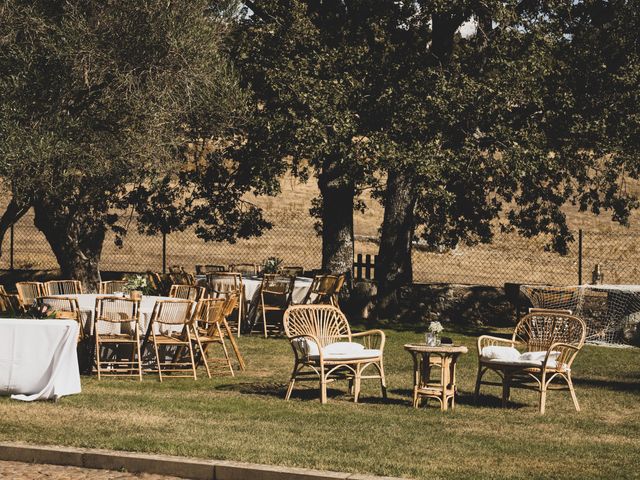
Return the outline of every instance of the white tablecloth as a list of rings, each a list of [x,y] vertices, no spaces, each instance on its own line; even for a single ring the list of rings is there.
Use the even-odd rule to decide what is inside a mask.
[[[67,297],[76,298],[85,323],[84,327],[86,335],[93,335],[93,322],[96,298],[105,295],[91,294],[75,294],[73,295],[61,295]],[[168,297],[156,296],[143,296],[140,303],[140,324],[141,334],[144,335],[148,327],[155,304],[157,300],[172,300]],[[100,333],[119,333],[119,324],[112,324],[109,332],[99,330]]]
[[[313,280],[306,277],[297,277],[294,284],[294,288],[292,294],[292,303],[300,303],[304,298]],[[247,303],[251,302],[262,283],[262,279],[258,277],[243,277],[242,281],[245,291],[245,299]],[[206,286],[206,275],[195,275],[199,285]]]
[[[11,394],[11,398],[26,401],[45,399],[56,399],[63,396],[80,393],[81,389],[77,352],[78,323],[72,320],[30,319],[10,319],[0,318],[0,394]]]

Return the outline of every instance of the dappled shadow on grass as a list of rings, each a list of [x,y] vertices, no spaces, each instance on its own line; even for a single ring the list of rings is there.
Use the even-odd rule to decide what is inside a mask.
[[[502,405],[501,397],[494,395],[480,394],[477,401],[476,401],[473,393],[458,392],[455,398],[456,404],[480,408],[496,408],[500,409],[504,408]],[[506,409],[521,409],[530,405],[516,401],[512,398],[508,403]]]
[[[573,382],[576,387],[580,386],[598,388],[603,388],[618,391],[637,393],[640,394],[640,377],[637,377],[637,381],[628,381],[599,379],[583,378],[572,378]]]

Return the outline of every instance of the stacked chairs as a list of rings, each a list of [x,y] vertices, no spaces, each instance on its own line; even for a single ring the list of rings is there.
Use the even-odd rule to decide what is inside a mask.
[[[142,380],[142,359],[140,345],[139,310],[139,301],[126,298],[114,297],[98,297],[95,304],[94,329],[96,363],[98,380],[103,376],[132,376]],[[124,357],[119,346],[130,345],[131,353],[130,357]],[[103,349],[109,351],[110,356],[103,356]]]
[[[43,296],[45,293],[44,284],[41,282],[17,282],[16,287],[19,301],[21,309],[25,311],[34,304],[36,298]]]
[[[237,313],[236,320],[231,322],[236,329],[236,333],[239,338],[241,333],[242,321],[245,314],[245,294],[241,274],[236,272],[220,272],[207,274],[207,289],[211,298],[229,298],[232,294],[237,294],[237,300],[236,305]],[[228,318],[232,312],[228,312]]]
[[[81,282],[77,280],[52,280],[44,283],[44,294],[48,296],[55,295],[70,295],[83,294]]]
[[[127,280],[117,280],[113,281],[101,281],[99,285],[99,294],[104,295],[109,295],[113,294],[117,292],[123,292],[124,288],[127,283]]]
[[[169,297],[173,298],[191,300],[197,302],[204,297],[206,288],[192,285],[185,285],[175,284],[172,285],[169,293]]]
[[[221,360],[225,363],[233,377],[234,373],[225,340],[225,336],[228,334],[225,323],[225,317],[226,307],[230,299],[218,298],[209,298],[207,299],[201,299],[197,304],[193,319],[192,326],[194,332],[195,342],[199,346],[200,356],[196,365],[204,364],[208,377],[211,378],[211,372],[210,365]],[[207,355],[208,350],[211,344],[220,344],[224,354],[224,359],[214,359]]]
[[[210,273],[225,272],[227,268],[223,265],[214,265],[208,264],[202,265],[200,264],[195,266],[196,274],[201,275],[205,275]]]
[[[278,312],[283,314],[289,306],[295,280],[295,277],[291,277],[274,274],[265,274],[260,289],[260,295],[258,307],[262,314],[263,328],[264,337],[268,338],[267,312],[273,313]],[[271,328],[279,331],[281,326],[281,322],[273,323]]]
[[[173,300],[158,300],[155,304],[146,336],[143,345],[143,349],[151,341],[154,351],[159,378],[162,383],[164,373],[172,373],[179,377],[190,377],[197,380],[195,360],[192,343],[194,339],[191,332],[191,320],[193,307],[195,302],[188,300],[171,299]],[[172,347],[176,350],[171,354],[165,351],[163,358],[159,355],[163,346],[167,350]],[[186,374],[187,370],[191,370],[191,375]]]
[[[255,276],[258,274],[258,265],[254,263],[242,263],[238,264],[233,264],[229,266],[229,271],[239,273],[244,275]]]
[[[82,322],[82,318],[77,299],[75,298],[60,296],[42,296],[36,298],[36,304],[39,306],[46,306],[50,308],[56,319],[71,319],[77,321],[79,329],[77,341],[80,342],[84,337],[84,330]]]

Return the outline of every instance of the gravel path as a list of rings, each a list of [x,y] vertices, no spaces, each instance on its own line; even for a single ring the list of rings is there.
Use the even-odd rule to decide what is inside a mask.
[[[0,479],[25,480],[45,479],[50,480],[73,480],[77,479],[96,480],[131,480],[135,479],[152,480],[178,480],[178,477],[174,477],[143,473],[137,474],[105,470],[89,469],[74,467],[43,464],[34,464],[6,461],[0,461]]]

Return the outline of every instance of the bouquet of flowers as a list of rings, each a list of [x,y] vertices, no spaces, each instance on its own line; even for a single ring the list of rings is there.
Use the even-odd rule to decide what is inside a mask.
[[[150,289],[147,279],[144,275],[128,275],[124,277],[126,282],[123,288],[124,292],[129,293],[132,291],[140,291],[144,294],[148,294]]]
[[[49,305],[39,302],[34,302],[29,309],[27,313],[29,317],[36,319],[43,319],[56,318],[56,311]]]
[[[444,329],[442,325],[439,321],[431,321],[428,327],[428,331],[435,334],[440,334]]]
[[[278,272],[280,266],[283,262],[283,259],[273,256],[264,260],[263,265],[263,273],[270,274],[274,274]]]

